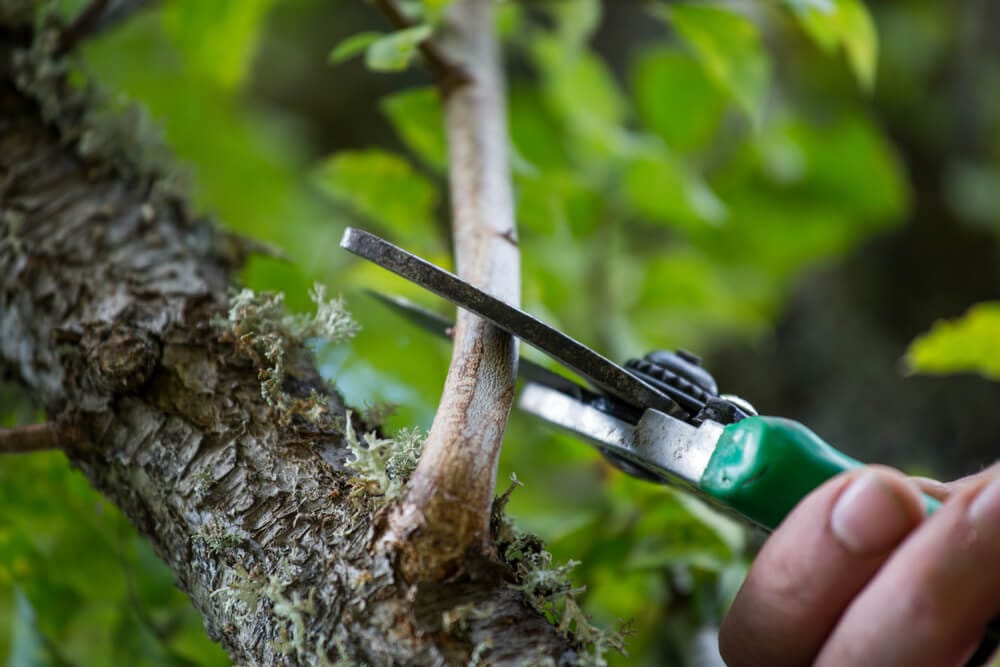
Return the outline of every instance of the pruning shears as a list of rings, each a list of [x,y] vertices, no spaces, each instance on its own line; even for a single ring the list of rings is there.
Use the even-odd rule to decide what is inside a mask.
[[[565,334],[446,271],[370,233],[354,228],[346,229],[340,246],[478,315],[544,353],[585,380],[585,387],[522,357],[518,368],[526,381],[518,400],[518,407],[595,445],[614,464],[632,476],[682,487],[720,509],[772,531],[802,498],[829,478],[862,464],[832,447],[801,423],[783,418],[759,416],[750,403],[738,397],[719,393],[715,380],[689,352],[657,351],[619,365]],[[401,298],[375,296],[422,328],[447,336],[450,322]],[[940,506],[936,498],[923,496],[928,514]]]
[[[719,393],[715,381],[695,355],[687,352],[655,351],[621,366],[529,314],[485,292],[457,276],[366,231],[348,227],[341,241],[341,247],[406,279],[487,320],[545,354],[585,380],[581,385],[523,357],[519,361],[519,375],[526,381],[518,399],[519,408],[594,445],[616,466],[634,477],[681,487],[721,510],[771,532],[810,491],[841,472],[863,465],[829,445],[803,424],[789,419],[758,415],[750,403],[736,396]],[[448,336],[453,323],[404,299],[373,293],[376,297],[415,324],[439,335]],[[1000,640],[1000,618],[990,624],[977,656],[990,656]],[[922,496],[928,515],[941,505],[934,497]]]

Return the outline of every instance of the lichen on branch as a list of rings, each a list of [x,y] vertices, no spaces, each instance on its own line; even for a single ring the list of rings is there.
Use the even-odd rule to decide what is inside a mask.
[[[271,292],[258,292],[244,288],[232,294],[227,318],[216,323],[226,331],[226,337],[232,340],[240,353],[252,359],[258,368],[262,396],[270,406],[286,414],[305,414],[312,422],[321,418],[321,404],[313,397],[306,401],[293,399],[283,389],[287,371],[295,356],[305,351],[306,340],[321,339],[334,343],[347,341],[361,329],[347,309],[342,297],[326,299],[325,286],[316,283],[310,293],[310,297],[316,306],[316,313],[309,315],[287,313],[284,304],[284,294]]]
[[[579,651],[577,664],[589,667],[606,667],[604,656],[610,649],[626,655],[624,644],[626,632],[624,626],[615,631],[594,626],[576,601],[585,591],[584,587],[575,586],[570,573],[580,562],[572,560],[554,566],[552,554],[545,549],[542,540],[536,535],[520,531],[506,513],[506,507],[513,492],[522,483],[512,474],[510,488],[493,502],[491,528],[499,555],[514,571],[514,582],[509,586],[526,594],[533,607],[546,616]]]
[[[355,459],[345,465],[356,473],[354,480],[356,490],[367,494],[381,496],[384,501],[394,500],[401,495],[409,478],[415,469],[425,442],[425,436],[418,428],[403,428],[394,438],[381,438],[374,432],[368,432],[359,438],[354,428],[351,412],[348,411],[345,421],[344,437],[347,445]]]

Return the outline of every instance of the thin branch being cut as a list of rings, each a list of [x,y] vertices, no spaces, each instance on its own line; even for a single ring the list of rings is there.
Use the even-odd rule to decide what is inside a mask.
[[[384,543],[399,549],[401,573],[408,580],[439,580],[454,574],[467,554],[488,551],[490,507],[494,497],[497,459],[514,395],[517,353],[513,338],[477,317],[460,310],[455,328],[453,357],[441,399],[422,458],[411,480],[407,495],[391,517]],[[510,176],[504,85],[493,19],[494,0],[460,0],[451,8],[444,26],[449,54],[466,68],[471,81],[445,97],[445,121],[449,144],[453,235],[458,275],[514,305],[520,303],[519,252],[517,247]]]
[[[24,425],[7,429],[0,429],[0,454],[25,453],[63,449],[77,441],[78,435],[73,430],[58,424],[50,423]]]
[[[429,39],[421,41],[418,48],[442,95],[446,97],[455,89],[470,82],[469,73],[460,65],[448,58],[435,42]],[[414,24],[399,7],[394,0],[374,0],[376,5],[394,26],[398,29],[413,28]]]

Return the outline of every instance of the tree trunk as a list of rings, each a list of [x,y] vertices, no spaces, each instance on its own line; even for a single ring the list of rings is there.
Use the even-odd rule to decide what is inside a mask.
[[[63,432],[65,455],[147,535],[203,616],[210,635],[222,643],[236,664],[449,664],[480,660],[493,664],[568,663],[576,659],[575,645],[534,608],[508,563],[483,558],[466,562],[460,573],[444,584],[406,585],[396,574],[393,562],[369,547],[384,516],[378,501],[357,493],[343,464],[349,457],[342,429],[334,419],[311,419],[274,407],[261,391],[260,362],[243,353],[230,328],[217,322],[226,316],[228,279],[240,246],[206,221],[193,216],[160,171],[141,163],[146,150],[93,110],[88,96],[70,88],[45,46],[56,40],[9,24],[0,28],[0,276],[0,372],[20,382]],[[344,415],[343,400],[324,384],[305,352],[293,348],[282,387],[287,396],[321,406],[330,415]]]

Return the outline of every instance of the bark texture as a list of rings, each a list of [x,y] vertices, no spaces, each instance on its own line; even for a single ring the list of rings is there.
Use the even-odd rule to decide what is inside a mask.
[[[407,585],[398,578],[392,561],[371,548],[382,516],[377,499],[357,494],[343,463],[349,457],[337,419],[346,410],[341,399],[323,383],[303,350],[290,349],[284,392],[323,408],[324,418],[310,419],[277,411],[262,395],[259,362],[240,352],[239,341],[218,320],[226,315],[228,280],[236,245],[206,221],[195,218],[154,169],[137,165],[144,147],[125,143],[125,150],[92,149],[115,143],[91,119],[90,103],[63,82],[59,63],[46,61],[44,44],[59,41],[9,23],[14,15],[0,11],[0,312],[0,373],[19,383],[47,410],[51,419],[80,435],[64,448],[69,459],[140,528],[203,615],[209,634],[223,644],[237,665],[326,664],[465,664],[473,656],[491,664],[564,663],[575,661],[574,645],[529,604],[508,564],[482,559],[466,561],[462,578],[436,585]]]
[[[422,456],[406,496],[391,518],[386,544],[399,551],[400,570],[409,581],[442,580],[459,571],[468,553],[483,553],[490,549],[489,508],[493,499],[500,448],[514,396],[518,350],[511,336],[476,316],[459,309],[455,328],[453,354],[441,399]],[[460,276],[513,305],[520,304],[520,263],[517,245],[509,162],[505,93],[499,50],[493,20],[494,0],[461,0],[452,7],[444,26],[446,52],[466,73],[464,85],[444,90],[445,123],[449,146],[452,222],[457,271]]]

